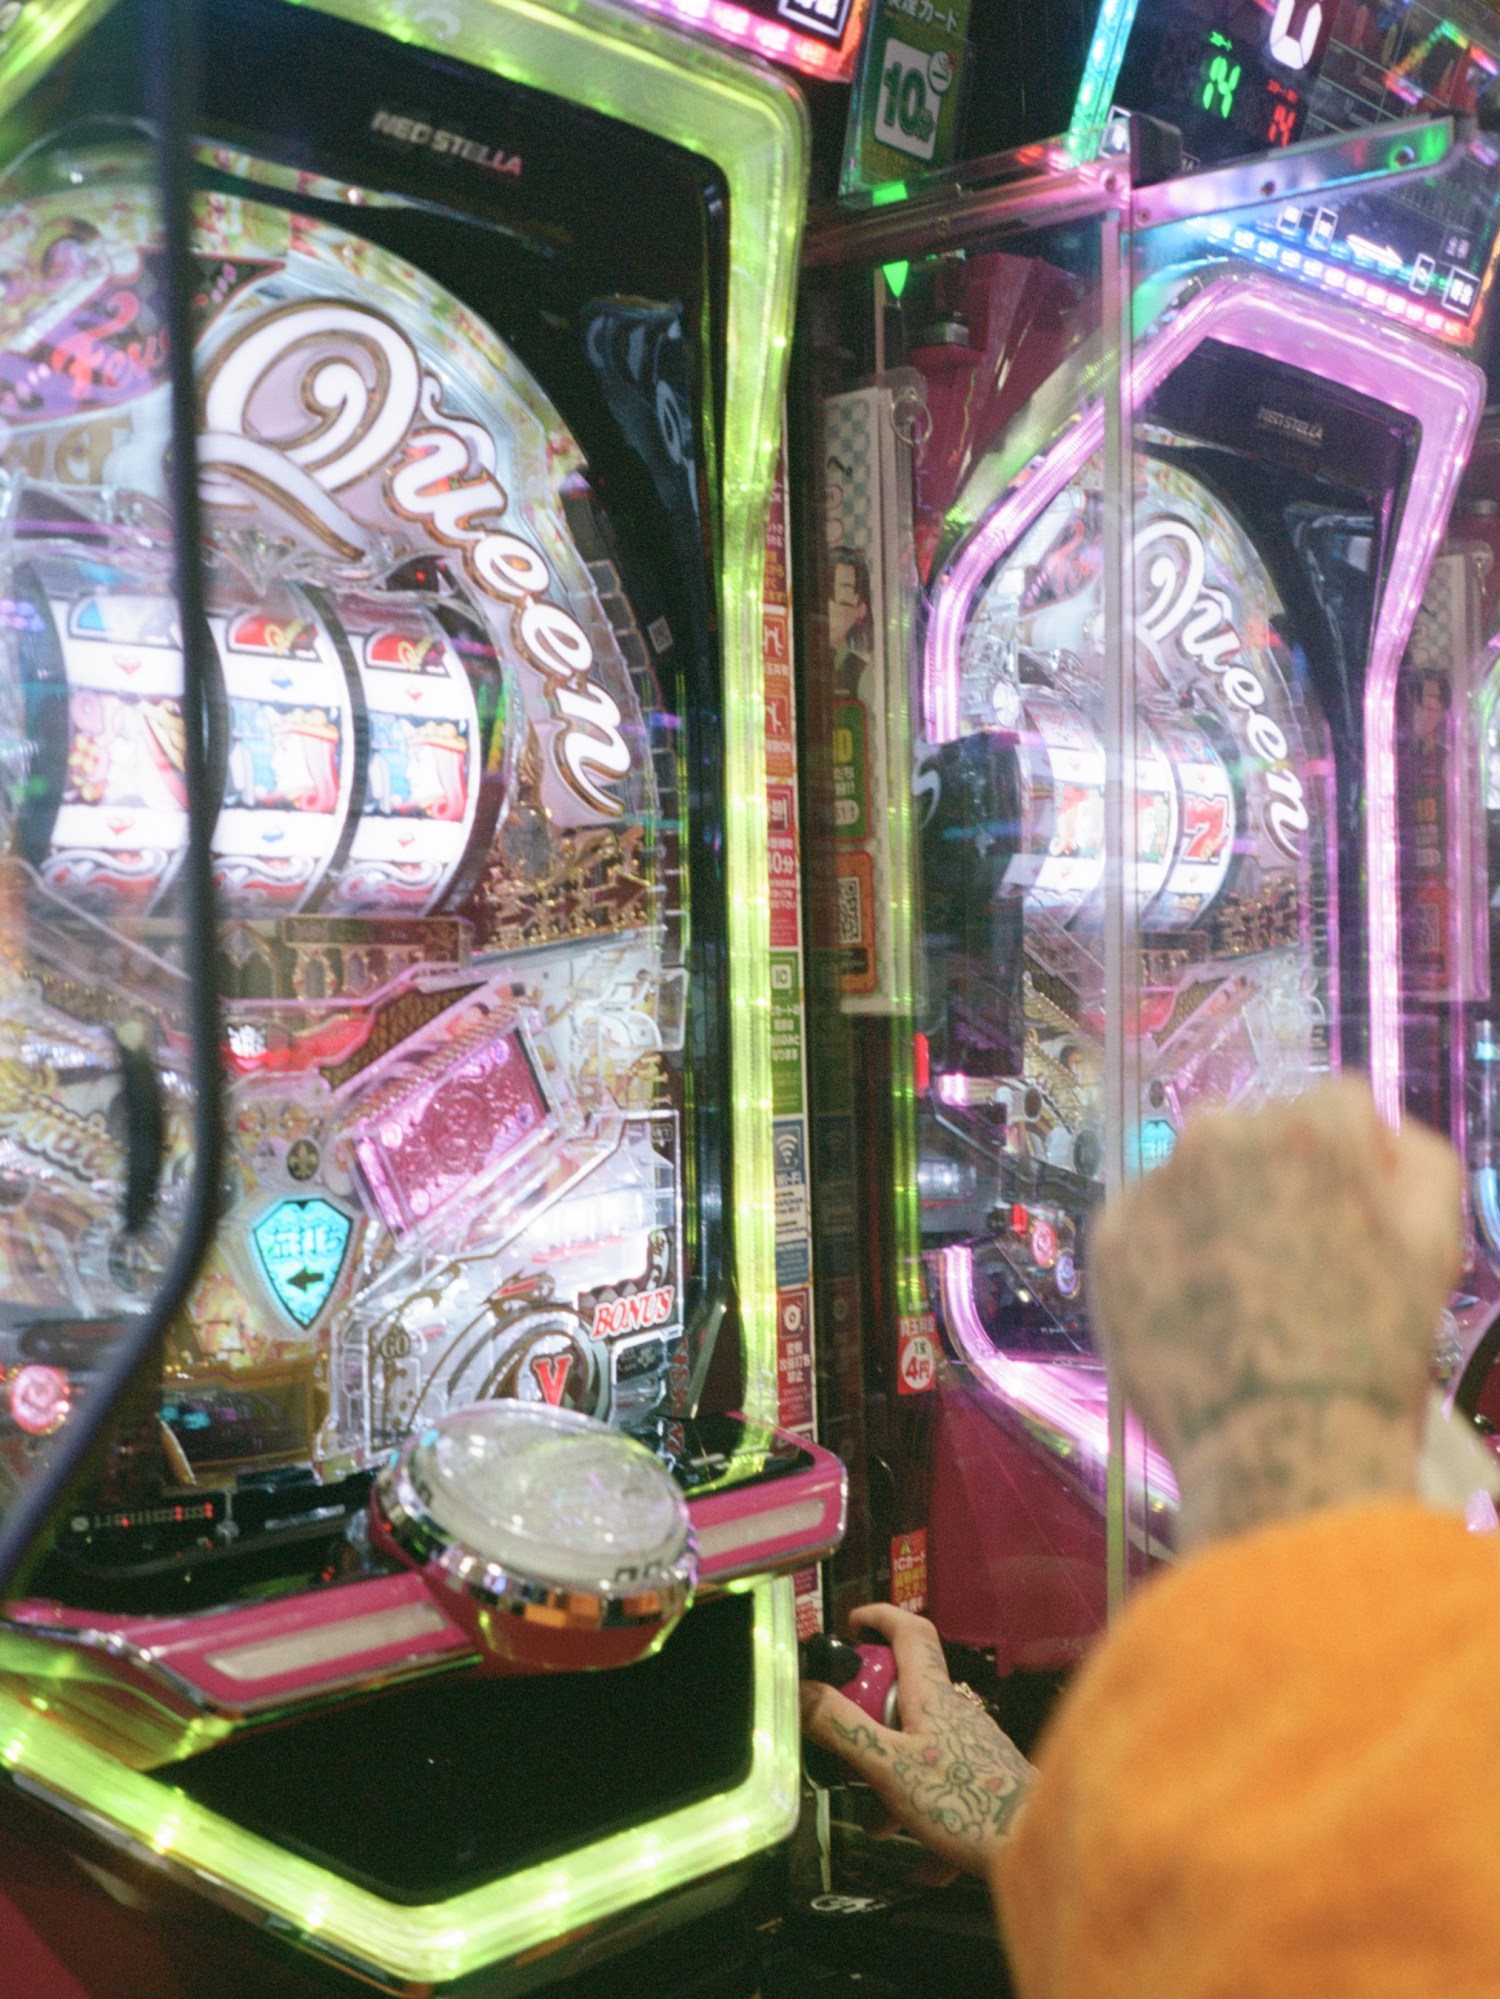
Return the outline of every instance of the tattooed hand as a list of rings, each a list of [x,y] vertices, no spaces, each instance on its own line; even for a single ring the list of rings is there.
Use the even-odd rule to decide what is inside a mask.
[[[1346,1077],[1259,1112],[1211,1114],[1189,1123],[1173,1157],[1110,1204],[1092,1233],[1089,1270],[1093,1314],[1131,1402],[1172,1461],[1181,1492],[1180,1544],[1185,1547],[1318,1506],[1414,1490],[1427,1363],[1438,1315],[1461,1264],[1460,1178],[1456,1157],[1444,1142],[1414,1124],[1393,1135],[1379,1120],[1367,1086]]]
[[[875,1631],[893,1647],[898,1675],[899,1731],[883,1727],[831,1687],[811,1680],[802,1684],[803,1729],[812,1740],[843,1758],[877,1795],[894,1818],[950,1867],[986,1876],[1025,1799],[1034,1776],[1033,1768],[982,1708],[953,1687],[935,1628],[925,1619],[884,1603],[854,1611],[850,1628]]]

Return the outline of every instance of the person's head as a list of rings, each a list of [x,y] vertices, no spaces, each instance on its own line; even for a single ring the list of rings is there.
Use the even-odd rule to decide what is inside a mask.
[[[869,569],[865,556],[857,550],[841,547],[832,551],[829,611],[830,641],[834,652],[850,649],[868,652],[871,609]]]

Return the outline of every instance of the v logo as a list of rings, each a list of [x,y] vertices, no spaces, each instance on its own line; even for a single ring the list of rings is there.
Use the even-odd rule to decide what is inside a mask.
[[[555,1407],[561,1406],[574,1356],[570,1353],[547,1355],[532,1358],[531,1367],[546,1403]]]

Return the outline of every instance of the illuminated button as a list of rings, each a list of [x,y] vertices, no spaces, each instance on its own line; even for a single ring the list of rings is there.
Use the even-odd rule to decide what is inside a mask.
[[[644,1446],[578,1413],[539,1405],[496,1402],[451,1414],[423,1434],[409,1451],[408,1478],[427,1515],[444,1537],[487,1563],[556,1587],[611,1593],[621,1578],[637,1589],[671,1573],[683,1560],[691,1539],[686,1502],[667,1472]]]
[[[1033,1262],[1041,1269],[1051,1269],[1058,1259],[1059,1251],[1059,1241],[1056,1230],[1050,1222],[1044,1219],[1039,1219],[1032,1230],[1030,1238],[1030,1249]]]
[[[23,1431],[33,1435],[48,1435],[60,1427],[70,1412],[70,1386],[67,1374],[56,1367],[30,1363],[19,1370],[10,1384],[10,1405],[12,1418]]]

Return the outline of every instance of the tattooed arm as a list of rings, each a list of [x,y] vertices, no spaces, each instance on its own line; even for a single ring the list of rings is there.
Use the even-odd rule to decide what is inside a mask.
[[[985,1711],[952,1685],[935,1628],[927,1620],[882,1603],[855,1611],[850,1626],[875,1631],[892,1646],[897,1666],[900,1729],[883,1728],[831,1687],[810,1680],[802,1686],[803,1727],[811,1739],[842,1757],[876,1793],[892,1816],[949,1866],[987,1877],[1029,1790],[1035,1771]]]
[[[1461,1260],[1459,1165],[1449,1146],[1417,1125],[1392,1134],[1379,1120],[1368,1087],[1351,1078],[1319,1085],[1294,1101],[1251,1113],[1219,1113],[1190,1122],[1173,1157],[1110,1204],[1092,1234],[1089,1275],[1093,1314],[1133,1405],[1172,1461],[1181,1493],[1179,1549],[1327,1505],[1414,1492],[1431,1338]]]
[[[1321,1084],[1290,1104],[1193,1120],[1171,1159],[1108,1206],[1090,1239],[1090,1303],[1132,1403],[1173,1462],[1181,1494],[1180,1549],[1327,1505],[1414,1492],[1430,1342],[1460,1260],[1459,1166],[1449,1146],[1415,1125],[1393,1135],[1380,1122],[1367,1086],[1353,1080]],[[887,1606],[869,1606],[850,1620],[889,1639],[898,1663],[901,1730],[882,1729],[830,1687],[803,1685],[805,1731],[851,1764],[900,1822],[951,1865],[988,1876],[1033,1783],[1034,1771],[1004,1734],[952,1688],[933,1626]]]

